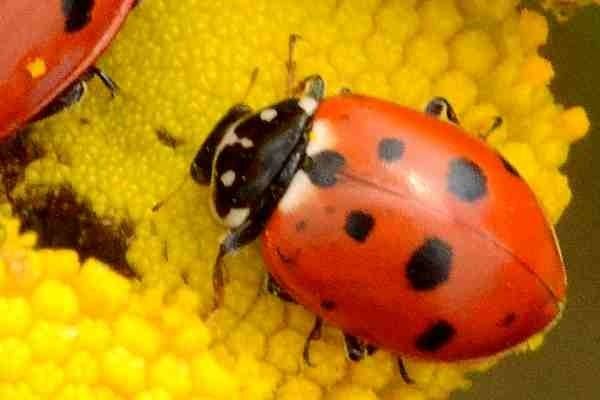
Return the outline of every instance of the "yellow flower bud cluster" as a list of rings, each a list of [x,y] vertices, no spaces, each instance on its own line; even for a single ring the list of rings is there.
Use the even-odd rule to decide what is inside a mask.
[[[314,317],[300,306],[286,304],[263,292],[264,267],[256,246],[249,246],[227,259],[228,281],[224,307],[211,314],[211,271],[221,229],[212,220],[208,206],[208,189],[188,181],[157,213],[150,210],[184,179],[194,154],[219,116],[231,105],[242,100],[258,108],[286,95],[288,35],[299,34],[295,55],[297,79],[314,72],[323,75],[330,95],[344,87],[420,109],[434,96],[446,96],[455,107],[465,129],[475,135],[486,135],[489,143],[503,153],[533,187],[553,223],[559,218],[571,197],[567,179],[558,169],[567,159],[570,144],[585,135],[590,123],[580,106],[566,109],[556,103],[547,85],[554,75],[552,64],[537,52],[548,36],[547,20],[535,12],[517,9],[518,1],[441,0],[407,1],[355,0],[327,0],[312,2],[257,0],[203,1],[144,0],[133,10],[123,30],[99,64],[122,88],[114,100],[95,80],[84,102],[36,126],[27,139],[42,155],[28,165],[11,198],[27,202],[28,196],[67,187],[99,217],[131,223],[134,233],[127,243],[127,261],[141,278],[134,282],[119,276],[97,261],[89,260],[81,264],[71,251],[32,250],[32,235],[17,236],[15,220],[3,220],[5,238],[0,253],[0,398],[155,399],[414,399],[443,398],[454,390],[469,387],[465,372],[485,369],[494,363],[435,364],[405,359],[408,372],[419,384],[408,387],[399,377],[394,357],[383,350],[355,365],[345,358],[340,331],[327,326],[322,339],[314,342],[310,353],[314,366],[305,365],[300,354]],[[255,67],[260,73],[246,96],[250,78]],[[498,115],[505,121],[501,127],[489,132]]]

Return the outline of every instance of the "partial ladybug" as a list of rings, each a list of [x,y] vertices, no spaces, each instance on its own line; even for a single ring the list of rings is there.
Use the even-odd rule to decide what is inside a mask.
[[[85,89],[84,81],[93,75],[99,76],[112,92],[117,87],[109,77],[92,65],[114,36],[137,0],[5,0],[0,3],[2,50],[0,54],[0,137],[4,137],[32,121],[48,116],[77,101],[82,97]]]
[[[219,248],[214,273],[216,304],[222,304],[223,284],[222,257],[261,236],[262,252],[270,277],[267,288],[285,299],[297,301],[318,316],[311,338],[317,338],[322,319],[344,331],[350,359],[358,360],[379,346],[399,356],[448,361],[485,357],[504,351],[547,327],[559,316],[565,300],[566,281],[564,267],[554,232],[530,188],[508,161],[478,138],[471,137],[459,128],[455,112],[444,98],[434,98],[422,113],[379,99],[347,93],[323,99],[324,81],[317,75],[304,80],[304,91],[299,98],[289,98],[255,112],[245,105],[235,105],[216,125],[192,162],[191,174],[196,182],[211,185],[211,206],[216,217],[230,229]],[[444,113],[453,124],[438,119]]]

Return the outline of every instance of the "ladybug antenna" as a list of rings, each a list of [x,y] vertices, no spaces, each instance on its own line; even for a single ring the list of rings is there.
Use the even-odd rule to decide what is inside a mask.
[[[180,191],[187,182],[189,179],[189,175],[182,180],[176,188],[169,193],[161,200],[155,204],[152,208],[152,212],[156,212],[160,210],[166,203],[172,199],[174,195]]]
[[[257,80],[259,72],[259,68],[255,67],[252,71],[248,85],[241,100],[242,103],[246,103],[247,99]]]
[[[152,206],[152,211],[157,212],[180,191],[187,182],[190,177],[199,183],[204,184],[210,184],[210,176],[206,177],[197,159],[200,155],[201,158],[206,155],[202,153],[205,149],[204,145],[194,160],[190,169],[190,174],[185,177],[174,190],[173,190],[163,199]],[[252,70],[249,82],[242,99],[242,103],[239,103],[231,108],[228,114],[230,118],[234,117],[236,119],[249,112],[249,107],[243,104],[249,95],[257,80],[259,71],[259,67],[256,67]],[[212,135],[209,135],[209,140]]]
[[[296,90],[294,87],[296,69],[297,65],[294,59],[294,51],[296,46],[296,42],[303,37],[295,33],[291,33],[288,39],[288,59],[286,63],[287,75],[287,93],[288,97],[292,96]]]

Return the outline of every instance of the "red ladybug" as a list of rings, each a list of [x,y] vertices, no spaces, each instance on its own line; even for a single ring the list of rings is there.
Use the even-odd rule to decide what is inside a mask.
[[[458,126],[437,119],[444,111],[450,121],[458,122],[451,106],[442,97],[431,100],[424,114],[383,100],[352,94],[343,94],[322,100],[324,82],[316,75],[305,80],[305,90],[300,98],[290,98],[254,113],[245,105],[234,106],[214,128],[193,161],[190,174],[198,182],[212,185],[211,203],[215,214],[230,230],[222,242],[215,267],[214,280],[218,303],[223,293],[222,257],[262,235],[262,253],[271,278],[268,287],[284,298],[297,301],[318,316],[311,338],[317,337],[322,319],[344,331],[350,358],[356,361],[378,346],[399,355],[434,360],[453,361],[490,356],[506,350],[549,326],[558,317],[564,304],[566,286],[565,271],[554,232],[530,188],[511,165],[484,142],[465,133]]]
[[[0,54],[0,138],[7,135],[31,121],[54,113],[81,98],[85,88],[83,81],[93,74],[97,74],[112,91],[116,88],[113,82],[92,65],[97,58],[108,45],[136,1],[132,0],[49,0],[40,1],[21,0],[5,0],[0,3],[0,35],[3,44]]]

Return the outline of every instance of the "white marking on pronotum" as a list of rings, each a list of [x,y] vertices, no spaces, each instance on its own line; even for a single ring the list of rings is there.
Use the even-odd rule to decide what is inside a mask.
[[[308,115],[312,115],[315,111],[318,105],[318,101],[312,97],[307,96],[303,96],[299,101],[298,103],[299,107],[303,109]]]
[[[229,187],[234,183],[236,176],[235,172],[232,170],[228,170],[222,174],[221,177],[221,181],[225,187]]]
[[[250,148],[254,145],[252,140],[244,137],[243,139],[242,137],[240,141],[239,141],[244,148]]]
[[[223,138],[219,144],[217,150],[218,151],[222,150],[222,148],[235,144],[239,139],[237,135],[234,130],[230,128],[227,132],[223,137]]]
[[[260,116],[261,120],[262,120],[266,122],[270,122],[277,117],[277,112],[276,110],[272,108],[268,108],[261,111]]]
[[[309,140],[306,152],[309,156],[313,156],[325,150],[330,150],[334,148],[337,141],[335,136],[332,132],[328,121],[326,120],[321,119],[314,121],[312,130],[309,136]]]
[[[302,171],[298,171],[293,178],[285,194],[280,200],[278,204],[278,210],[284,213],[290,213],[302,206],[302,205],[315,191],[314,185],[311,183],[310,179],[306,173]]]
[[[250,208],[232,208],[227,215],[223,220],[223,223],[230,228],[235,228],[241,225],[248,217],[250,213]]]

